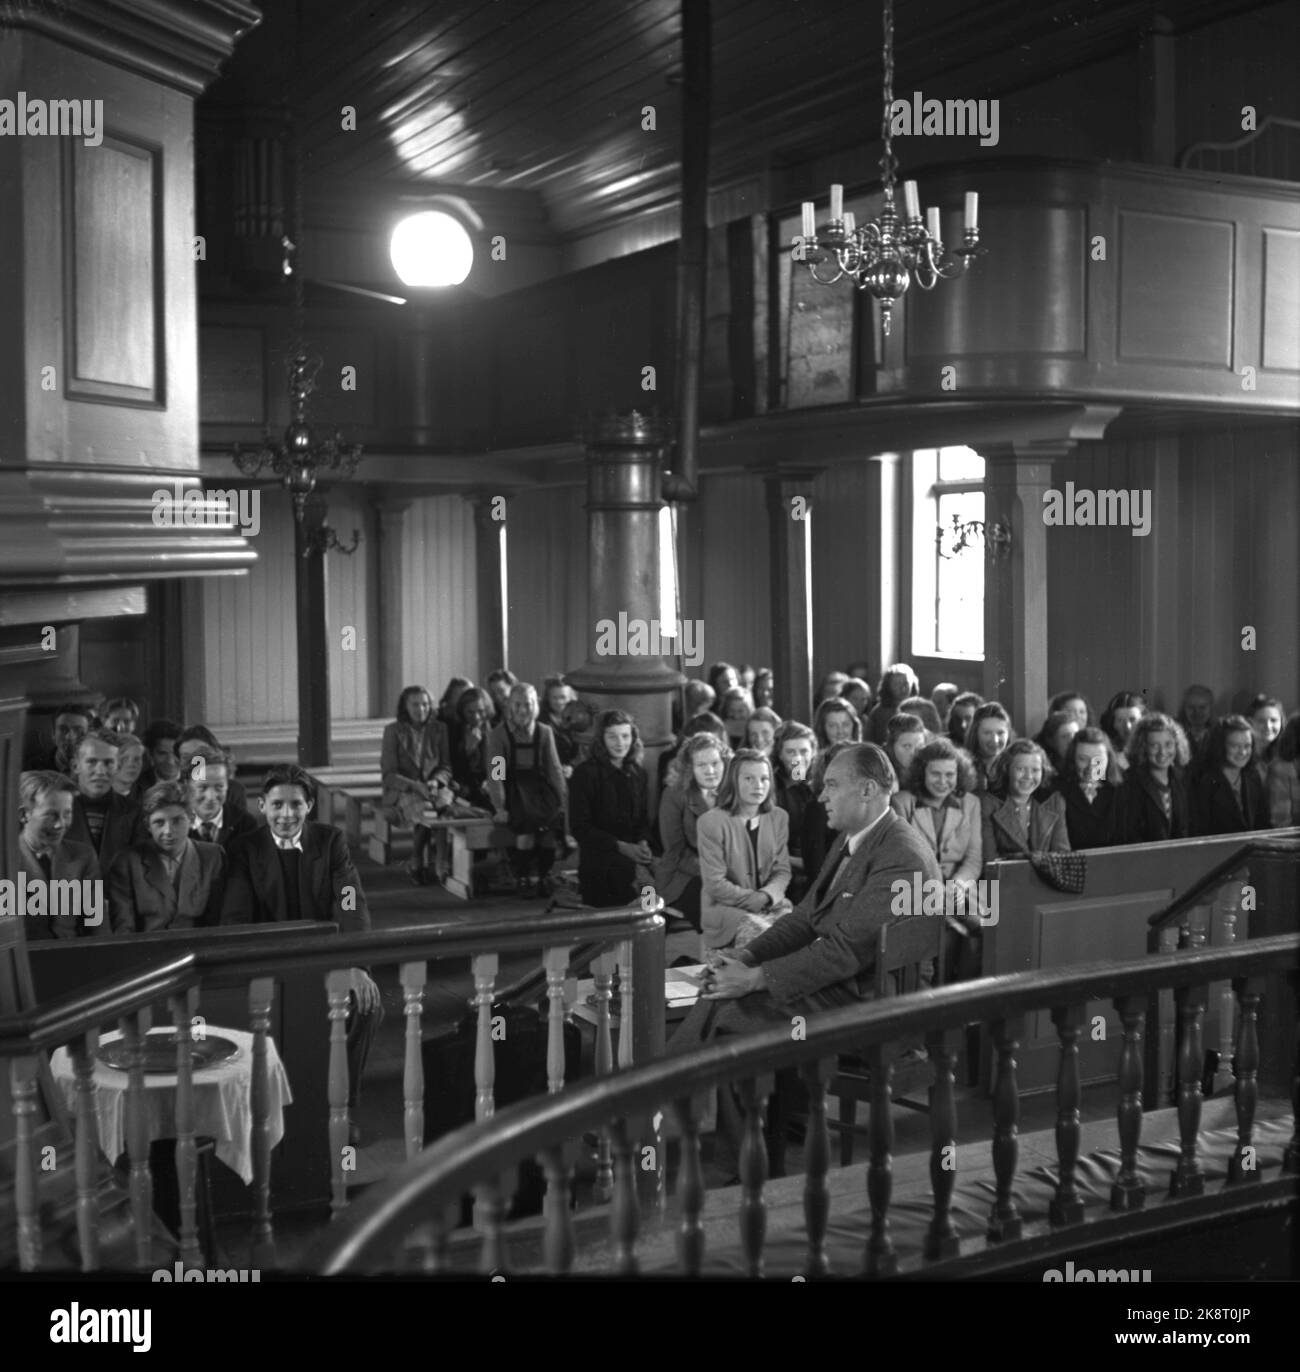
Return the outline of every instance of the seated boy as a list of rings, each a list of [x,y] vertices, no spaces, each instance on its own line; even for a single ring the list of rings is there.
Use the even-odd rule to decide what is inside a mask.
[[[146,791],[142,805],[148,837],[126,848],[113,860],[108,879],[110,908],[114,933],[145,933],[215,925],[219,921],[221,888],[225,869],[225,853],[215,844],[190,839],[191,806],[184,788],[178,782],[159,782]]]
[[[32,770],[21,774],[18,817],[21,825],[18,848],[19,870],[26,875],[27,883],[59,881],[95,882],[90,889],[99,897],[88,910],[83,902],[82,917],[55,909],[47,894],[44,915],[22,921],[27,940],[70,939],[109,932],[102,900],[101,871],[94,847],[65,838],[71,822],[77,788],[69,778],[52,770]]]
[[[268,825],[234,840],[228,849],[229,869],[221,916],[222,924],[277,922],[311,919],[339,924],[343,932],[362,932],[371,928],[366,899],[342,831],[332,825],[312,822],[308,817],[315,805],[315,788],[308,774],[294,764],[272,767],[265,776],[260,804]],[[349,1080],[350,1142],[359,1143],[360,1133],[355,1118],[360,1082],[373,1037],[383,1016],[379,988],[363,968],[351,968],[350,1014],[347,1023]]]
[[[188,797],[193,811],[191,837],[207,842],[217,843],[228,851],[233,840],[260,828],[258,821],[243,807],[234,803],[229,797],[230,765],[227,756],[221,749],[200,744],[193,747],[187,759],[185,773]]]

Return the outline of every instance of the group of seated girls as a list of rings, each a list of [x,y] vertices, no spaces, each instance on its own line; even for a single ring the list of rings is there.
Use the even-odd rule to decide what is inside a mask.
[[[892,805],[934,851],[951,894],[963,887],[970,910],[986,862],[1043,851],[1068,851],[1300,824],[1300,713],[1284,724],[1280,702],[1260,695],[1241,713],[1212,718],[1213,694],[1193,687],[1176,719],[1148,708],[1141,693],[1121,692],[1108,703],[1097,728],[1089,702],[1075,691],[1053,697],[1044,727],[1034,739],[1017,738],[1009,712],[1000,704],[944,684],[926,701],[910,668],[902,663],[887,669],[866,722],[849,694],[870,690],[859,677],[826,678],[811,726],[777,717],[770,706],[750,707],[743,687],[724,685],[725,718],[706,712],[689,719],[667,771],[659,812],[660,855],[654,871],[655,887],[665,900],[700,927],[710,949],[741,945],[778,916],[815,876],[833,839],[819,795],[825,767],[841,747],[871,734],[886,749],[899,783]]]

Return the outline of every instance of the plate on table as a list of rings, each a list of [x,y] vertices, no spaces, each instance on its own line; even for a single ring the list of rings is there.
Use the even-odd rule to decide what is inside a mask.
[[[146,1074],[162,1074],[175,1073],[177,1069],[177,1040],[174,1030],[159,1034],[149,1033],[144,1044],[144,1070]],[[192,1039],[189,1045],[192,1068],[196,1071],[227,1061],[237,1056],[240,1050],[236,1043],[220,1035],[208,1033],[203,1039]],[[130,1071],[129,1048],[125,1039],[118,1039],[100,1048],[97,1055],[99,1060],[109,1067],[123,1071]]]

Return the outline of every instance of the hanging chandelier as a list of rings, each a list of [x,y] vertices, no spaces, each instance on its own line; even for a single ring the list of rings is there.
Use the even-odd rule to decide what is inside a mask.
[[[290,419],[279,441],[267,429],[260,449],[250,452],[237,443],[230,454],[239,471],[248,477],[269,470],[291,495],[296,523],[301,527],[306,523],[307,504],[322,476],[353,477],[363,452],[362,445],[345,443],[339,430],[319,440],[308,418],[308,404],[324,359],[310,351],[305,341],[305,279],[300,260],[300,246],[303,240],[303,162],[301,144],[300,98],[290,95],[293,211],[289,232],[282,235],[282,275],[293,281],[292,326],[287,363]],[[354,529],[351,545],[344,545],[327,523],[305,531],[303,557],[332,550],[351,554],[360,544],[360,532]],[[286,76],[286,89],[293,90],[293,75],[303,71],[301,44],[301,0],[295,6],[291,55],[293,64]]]
[[[940,209],[930,206],[922,220],[916,181],[903,182],[904,214],[901,221],[895,207],[897,162],[892,149],[893,97],[893,0],[884,0],[883,29],[882,156],[880,162],[884,202],[879,219],[857,226],[854,213],[843,210],[843,185],[830,186],[830,219],[818,234],[814,201],[802,203],[803,258],[813,278],[821,285],[832,285],[847,276],[881,303],[883,333],[890,334],[892,304],[907,291],[914,276],[919,288],[931,291],[939,280],[961,276],[979,250],[978,194],[966,192],[963,243],[949,248],[942,241]]]
[[[252,452],[236,444],[231,457],[241,473],[250,476],[266,470],[278,477],[292,498],[296,522],[304,523],[307,503],[322,475],[353,476],[363,453],[362,445],[345,443],[340,432],[318,440],[308,417],[308,401],[315,388],[315,379],[322,365],[322,358],[308,354],[303,335],[303,277],[296,261],[296,245],[286,236],[282,241],[285,252],[283,272],[294,279],[293,339],[288,367],[288,386],[290,401],[290,421],[278,442],[267,431],[260,449]],[[344,552],[354,551],[356,539],[352,548],[332,544]]]

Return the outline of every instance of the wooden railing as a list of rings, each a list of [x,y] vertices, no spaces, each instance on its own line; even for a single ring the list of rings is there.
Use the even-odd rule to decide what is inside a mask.
[[[502,954],[539,951],[549,1005],[546,1062],[551,1093],[564,1089],[565,1063],[563,1033],[567,975],[571,967],[590,966],[597,990],[596,1067],[609,1072],[615,1061],[610,1006],[616,976],[623,1001],[616,1058],[621,1068],[631,1065],[639,1032],[653,1054],[662,1044],[663,918],[638,906],[611,910],[557,911],[515,919],[431,922],[415,927],[339,936],[331,925],[222,930],[209,945],[96,984],[18,1015],[0,1016],[0,1057],[7,1062],[13,1120],[13,1205],[18,1267],[28,1272],[42,1266],[42,1150],[58,1140],[64,1114],[48,1070],[48,1052],[67,1044],[75,1073],[74,1153],[77,1243],[82,1270],[100,1267],[97,1205],[99,1140],[94,1069],[101,1028],[119,1026],[127,1045],[126,1139],[137,1266],[151,1267],[152,1191],[144,1094],[144,1042],[155,1006],[166,1005],[177,1036],[176,1157],[180,1194],[179,1256],[186,1265],[201,1266],[196,1220],[196,1172],[191,1035],[205,985],[247,980],[252,1042],[253,1263],[275,1267],[274,1226],[271,1212],[268,1041],[276,974],[318,970],[325,980],[329,1031],[328,1122],[332,1178],[332,1208],[337,1214],[347,1205],[348,1065],[343,1029],[349,985],[347,967],[399,963],[406,1018],[403,1133],[409,1158],[424,1146],[424,1091],[421,1024],[428,960],[470,959],[478,1016],[475,1054],[476,1118],[484,1121],[494,1113],[494,1047],[491,1019]],[[50,1118],[42,1120],[42,1085]]]
[[[1258,896],[1251,882],[1251,870],[1261,859],[1286,859],[1293,863],[1300,859],[1300,839],[1292,838],[1252,838],[1210,870],[1162,910],[1148,917],[1148,952],[1152,954],[1210,947],[1232,948],[1249,932],[1238,924],[1259,906],[1256,899],[1245,900],[1247,893]],[[1161,989],[1158,1007],[1149,1008],[1160,1030],[1147,1042],[1147,1105],[1171,1103],[1175,1098],[1175,1045],[1179,1040],[1179,1017],[1172,988]],[[1226,1081],[1233,1052],[1236,1000],[1230,983],[1225,980],[1208,987],[1207,1002],[1200,1011],[1210,1010],[1217,1023],[1217,1044],[1210,1050],[1207,1071],[1218,1082]]]
[[[1018,1100],[1015,1052],[1028,1013],[1050,1010],[1059,1041],[1056,1142],[1059,1169],[1049,1221],[1060,1252],[1076,1251],[1087,1223],[1076,1179],[1080,1149],[1078,1044],[1084,1004],[1098,997],[1113,999],[1124,1028],[1118,1051],[1117,1119],[1122,1162],[1109,1199],[1119,1223],[1137,1225],[1149,1188],[1136,1163],[1142,1127],[1143,1031],[1152,989],[1170,989],[1184,1011],[1178,1061],[1179,1160],[1168,1185],[1180,1203],[1160,1215],[1173,1226],[1212,1214],[1233,1214],[1296,1194],[1300,1143],[1293,1132],[1277,1178],[1264,1180],[1242,1160],[1253,1156],[1258,1060],[1256,1014],[1265,977],[1296,969],[1300,936],[1288,935],[1217,950],[1157,954],[1140,963],[1100,964],[965,983],[811,1017],[802,1039],[778,1028],[577,1085],[554,1097],[509,1108],[489,1122],[459,1130],[435,1143],[359,1201],[302,1259],[303,1269],[327,1275],[409,1270],[411,1233],[420,1235],[419,1260],[426,1273],[447,1270],[449,1210],[465,1192],[494,1185],[523,1159],[539,1156],[557,1186],[565,1180],[564,1141],[591,1130],[607,1130],[614,1142],[615,1176],[610,1221],[615,1273],[634,1273],[640,1220],[634,1176],[642,1123],[662,1108],[674,1111],[680,1131],[678,1262],[683,1275],[699,1274],[704,1261],[704,1209],[698,1097],[722,1085],[737,1085],[744,1115],[738,1226],[747,1272],[760,1277],[764,1269],[766,1155],[763,1142],[763,1109],[774,1071],[798,1068],[810,1094],[804,1196],[808,1276],[826,1275],[830,1199],[826,1080],[837,1054],[926,1035],[932,1064],[930,1176],[934,1206],[922,1254],[929,1270],[962,1258],[952,1218],[957,1129],[952,1044],[962,1027],[976,1020],[989,1022],[997,1053],[992,1156],[996,1179],[986,1251],[1007,1260],[1023,1229],[1016,1196]],[[1208,1195],[1197,1151],[1202,1099],[1197,1011],[1209,982],[1229,979],[1240,1007],[1234,1056],[1237,1151],[1223,1190]],[[901,1269],[890,1230],[893,1130],[889,1105],[890,1069],[887,1062],[873,1082],[870,1161],[865,1174],[872,1216],[864,1271],[878,1277]],[[573,1222],[566,1204],[549,1207],[545,1221],[545,1267],[556,1274],[571,1270],[575,1246]],[[482,1236],[480,1271],[509,1270],[499,1204]],[[1052,1257],[1052,1245],[1035,1239],[1035,1256]]]

